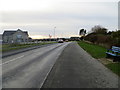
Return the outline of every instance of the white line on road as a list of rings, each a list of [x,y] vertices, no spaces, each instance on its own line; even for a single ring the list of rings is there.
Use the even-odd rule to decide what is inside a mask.
[[[15,58],[11,60],[5,62],[1,64],[0,65],[3,65],[10,62],[14,61],[23,57],[25,56],[23,54],[22,56]]]

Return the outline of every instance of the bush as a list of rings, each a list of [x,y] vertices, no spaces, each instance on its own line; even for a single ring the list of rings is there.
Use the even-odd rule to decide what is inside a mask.
[[[96,35],[93,33],[89,34],[88,34],[84,39],[93,43],[96,43],[97,39],[97,35]]]
[[[120,30],[117,31],[112,33],[112,37],[114,40],[114,44],[115,46],[119,46],[120,48]]]
[[[109,35],[95,34],[90,34],[86,36],[85,39],[86,40],[96,44],[102,45],[106,47],[106,48],[110,48],[114,43],[114,39]]]
[[[91,33],[84,37],[84,41],[85,40],[89,41],[93,43],[102,45],[108,48],[109,48],[114,45],[115,46],[116,46],[120,47],[120,30],[115,31],[111,31],[107,32],[107,29],[99,25],[95,26],[91,29],[91,31],[93,33]]]

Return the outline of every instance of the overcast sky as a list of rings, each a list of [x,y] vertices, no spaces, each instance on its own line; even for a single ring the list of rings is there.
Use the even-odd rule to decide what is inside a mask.
[[[44,38],[49,36],[49,34],[53,36],[54,32],[54,27],[56,27],[55,30],[55,36],[58,37],[66,37],[77,36],[79,32],[80,29],[83,28],[87,30],[88,33],[94,25],[100,25],[107,28],[110,31],[118,29],[118,1],[120,0],[0,0],[0,33],[3,33],[4,30],[17,30],[18,28],[22,30],[27,30],[32,38]]]

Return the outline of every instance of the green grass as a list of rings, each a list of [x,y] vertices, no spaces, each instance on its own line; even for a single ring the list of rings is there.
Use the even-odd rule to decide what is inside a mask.
[[[92,57],[97,58],[104,58],[106,56],[105,51],[106,53],[106,48],[104,48],[104,47],[93,44],[87,43],[88,42],[79,41],[78,44],[86,51],[91,54]]]
[[[107,67],[115,73],[120,76],[120,63],[109,63],[111,64],[107,64],[106,67]]]
[[[25,44],[5,44],[0,47],[0,51],[5,52],[13,50],[16,50],[29,47],[42,45],[56,43],[54,42],[42,42],[44,43],[39,43]]]
[[[105,58],[106,54],[105,53],[107,49],[101,46],[89,43],[81,41],[78,41],[78,44],[86,51],[90,54],[91,54],[92,57],[97,58],[95,59]],[[114,63],[112,62],[108,64],[103,64],[113,72],[116,73],[119,77],[120,75],[120,63],[118,62]]]

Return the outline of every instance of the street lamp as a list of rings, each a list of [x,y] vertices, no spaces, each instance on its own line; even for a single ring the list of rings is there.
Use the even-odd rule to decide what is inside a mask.
[[[57,27],[54,27],[54,40],[55,38],[55,28]]]

